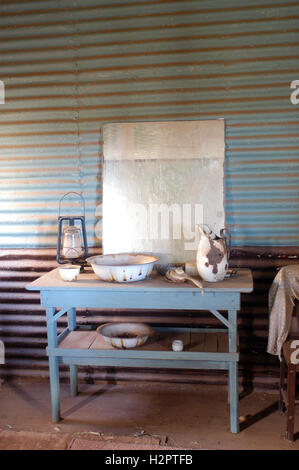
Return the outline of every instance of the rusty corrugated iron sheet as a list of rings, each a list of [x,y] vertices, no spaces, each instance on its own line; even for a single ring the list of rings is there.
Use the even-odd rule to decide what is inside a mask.
[[[48,379],[48,363],[45,350],[47,344],[45,312],[40,304],[39,293],[24,290],[25,285],[41,275],[57,266],[54,249],[0,249],[0,339],[4,341],[6,353],[6,364],[0,368],[1,377],[10,378],[14,377]],[[268,291],[274,276],[279,268],[288,264],[299,262],[299,250],[292,247],[274,248],[254,247],[233,248],[231,265],[238,267],[247,266],[253,270],[255,292],[242,296],[242,306],[238,321],[241,350],[239,368],[240,382],[246,386],[253,386],[260,389],[277,387],[279,372],[279,362],[276,357],[267,354],[266,349],[268,333]],[[97,325],[109,321],[133,320],[146,322],[153,325],[160,325],[170,323],[178,325],[219,326],[219,322],[210,313],[160,311],[162,312],[104,310],[78,309],[78,320],[79,324],[92,324]],[[85,382],[93,382],[99,380],[106,380],[111,377],[118,380],[129,380],[134,379],[163,381],[212,383],[225,384],[227,379],[225,373],[216,371],[184,372],[180,371],[164,372],[153,370],[134,370],[86,367],[80,367],[80,381]],[[62,377],[65,381],[68,377],[68,367],[61,366]],[[66,320],[63,316],[59,321],[60,328],[66,327]],[[100,249],[91,249],[91,254],[100,252]]]
[[[225,118],[226,124],[226,215],[235,246],[248,245],[299,245],[299,208],[298,185],[299,123],[298,108],[290,102],[290,83],[298,77],[299,1],[240,0],[168,0],[112,1],[88,0],[84,2],[62,0],[54,5],[50,0],[34,2],[3,0],[0,5],[0,78],[6,85],[6,104],[0,107],[0,169],[1,173],[0,228],[0,247],[54,247],[56,240],[56,220],[59,198],[67,191],[82,191],[87,203],[88,242],[96,246],[102,242],[94,229],[100,222],[102,150],[101,125],[106,122],[117,121]]]

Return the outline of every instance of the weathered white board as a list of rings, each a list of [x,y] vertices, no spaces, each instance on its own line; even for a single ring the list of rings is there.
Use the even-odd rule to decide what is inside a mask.
[[[182,262],[194,260],[198,241],[198,236],[195,225],[205,223],[218,234],[224,226],[224,178],[223,169],[225,149],[224,120],[195,121],[147,122],[106,124],[103,128],[104,151],[103,198],[103,253],[135,252],[153,253],[160,257],[162,262]]]
[[[162,160],[216,159],[224,159],[224,119],[221,120],[193,121],[142,122],[134,123],[108,124],[104,126],[104,156],[105,160]]]

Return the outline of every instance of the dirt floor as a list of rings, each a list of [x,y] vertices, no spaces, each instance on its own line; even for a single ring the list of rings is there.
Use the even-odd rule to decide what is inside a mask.
[[[254,392],[240,397],[240,412],[241,432],[236,435],[229,431],[229,409],[226,389],[215,386],[191,385],[192,384],[130,383],[88,385],[80,384],[78,397],[70,397],[68,384],[61,384],[61,408],[62,420],[54,425],[51,421],[49,386],[47,382],[31,382],[14,380],[3,384],[0,390],[0,449],[49,449],[53,450],[60,449],[93,448],[116,449],[139,448],[161,448],[166,447],[186,449],[260,450],[299,450],[299,438],[293,444],[285,439],[285,416],[278,413],[277,393]],[[296,425],[299,431],[299,418]]]

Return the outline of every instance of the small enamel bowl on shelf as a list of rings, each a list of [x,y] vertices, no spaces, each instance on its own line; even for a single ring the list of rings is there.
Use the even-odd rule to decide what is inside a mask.
[[[148,325],[141,323],[107,323],[97,328],[97,332],[101,334],[104,338],[105,342],[116,348],[124,349],[128,349],[143,345],[147,341],[148,337],[154,334],[154,330]]]
[[[72,281],[77,279],[79,275],[80,271],[80,265],[76,265],[69,264],[59,267],[59,271],[61,278],[65,281],[71,282]]]

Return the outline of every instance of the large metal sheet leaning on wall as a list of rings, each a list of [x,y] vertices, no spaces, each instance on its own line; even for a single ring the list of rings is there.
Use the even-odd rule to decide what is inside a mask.
[[[195,261],[199,238],[198,224],[207,224],[211,230],[219,235],[225,225],[224,208],[224,156],[225,152],[224,129],[224,120],[211,120],[105,124],[103,128],[103,221],[102,244],[104,254],[115,253],[152,253],[159,258],[160,263],[178,262]]]

